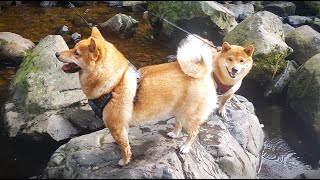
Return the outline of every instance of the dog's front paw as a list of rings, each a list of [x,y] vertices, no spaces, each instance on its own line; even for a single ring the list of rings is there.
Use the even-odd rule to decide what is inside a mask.
[[[168,134],[167,132],[167,136],[171,138],[175,138],[179,136],[173,132],[169,132]]]
[[[180,153],[185,154],[187,154],[189,152],[190,148],[188,146],[184,145],[180,147]]]
[[[219,108],[218,112],[221,117],[225,118],[226,116],[226,110],[223,106],[222,108]]]
[[[126,166],[130,161],[127,162],[123,159],[121,159],[118,163],[119,166]]]

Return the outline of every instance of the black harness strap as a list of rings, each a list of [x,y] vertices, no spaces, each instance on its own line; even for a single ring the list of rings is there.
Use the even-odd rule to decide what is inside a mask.
[[[92,99],[88,99],[88,103],[91,107],[92,109],[95,113],[95,115],[101,119],[102,119],[103,111],[104,107],[109,103],[112,98],[112,92],[105,94],[99,97],[100,98]],[[137,84],[137,88],[138,88],[140,80],[140,76],[141,76],[140,72],[128,61],[129,64],[132,69],[136,72]],[[134,99],[135,101],[136,99],[136,95]]]
[[[112,96],[111,92],[109,93],[108,93],[99,97],[100,98],[92,99],[88,99],[88,103],[91,107],[93,111],[94,111],[96,116],[98,116],[101,120],[102,118],[102,113],[105,106],[109,103],[112,98]]]

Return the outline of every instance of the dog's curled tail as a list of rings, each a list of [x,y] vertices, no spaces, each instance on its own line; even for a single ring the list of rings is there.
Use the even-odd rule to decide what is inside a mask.
[[[208,43],[206,43],[200,40],[201,38],[198,36],[200,39],[196,37],[194,37],[198,35],[188,35],[184,40],[182,40],[178,48],[177,53],[177,60],[183,72],[189,76],[196,78],[201,78],[210,74],[213,70],[213,60],[214,56],[213,52],[212,47],[208,45],[209,41],[202,39]]]

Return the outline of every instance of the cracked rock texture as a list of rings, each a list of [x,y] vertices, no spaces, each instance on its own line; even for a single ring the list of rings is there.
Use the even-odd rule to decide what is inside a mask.
[[[185,132],[175,139],[168,138],[166,134],[172,130],[174,125],[174,118],[152,124],[130,127],[129,132],[130,143],[133,155],[130,164],[124,167],[120,167],[116,164],[121,158],[120,150],[106,128],[90,134],[80,136],[72,139],[67,143],[59,147],[51,157],[43,174],[46,178],[75,178],[79,179],[86,178],[151,178],[175,179],[178,178],[233,178],[257,178],[257,174],[260,162],[260,153],[262,149],[264,137],[259,121],[255,115],[253,105],[242,96],[236,95],[227,104],[227,119],[222,119],[214,113],[210,116],[208,121],[201,126],[198,137],[189,153],[184,155],[179,153],[179,148],[183,143],[186,138]]]

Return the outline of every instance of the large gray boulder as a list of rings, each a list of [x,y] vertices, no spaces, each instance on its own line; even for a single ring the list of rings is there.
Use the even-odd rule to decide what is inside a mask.
[[[46,8],[55,7],[57,5],[58,1],[41,1],[40,4],[40,6]]]
[[[124,14],[118,13],[107,21],[99,25],[102,27],[107,29],[107,31],[116,33],[120,37],[122,38],[131,37],[135,34],[136,27],[137,27],[139,22],[130,16],[128,16]]]
[[[241,96],[235,96],[227,105],[228,114],[226,121],[215,114],[212,114],[207,122],[201,126],[197,141],[193,145],[189,153],[185,155],[179,153],[178,147],[185,141],[186,135],[173,139],[169,138],[166,134],[172,130],[174,125],[174,118],[153,124],[137,126],[129,128],[129,137],[133,155],[132,160],[129,165],[124,168],[118,168],[117,163],[121,157],[121,154],[117,145],[108,131],[108,129],[104,129],[96,132],[71,139],[69,142],[59,147],[51,157],[47,165],[44,175],[49,178],[107,178],[124,178],[128,179],[135,178],[147,179],[160,178],[164,179],[201,178],[230,179],[239,178],[257,178],[257,174],[260,161],[260,153],[262,149],[264,137],[259,121],[255,115],[253,105]]]
[[[254,6],[250,3],[246,3],[248,4],[223,4],[223,6],[227,8],[232,12],[233,12],[237,21],[241,21],[254,14]]]
[[[296,27],[303,26],[301,25],[311,24],[313,21],[313,19],[309,17],[305,16],[293,15],[292,16],[288,16],[287,19],[288,23],[293,26]]]
[[[285,36],[285,37],[291,32],[295,29],[295,28],[288,24],[289,23],[284,23],[282,26]]]
[[[320,145],[320,53],[312,57],[298,69],[295,76],[289,81],[287,96],[288,102],[291,108],[299,115],[300,119],[304,121],[307,129],[306,131],[312,138],[316,144]]]
[[[269,11],[279,16],[285,17],[286,16],[294,15],[296,7],[294,3],[286,1],[276,1],[276,2],[268,4],[269,5],[264,6],[263,10]]]
[[[255,50],[253,56],[254,65],[251,71],[248,75],[248,77],[254,79],[262,85],[265,85],[269,82],[274,79],[276,74],[280,72],[285,66],[284,58],[288,56],[292,52],[292,48],[291,48],[283,41],[285,40],[284,33],[282,27],[282,23],[278,16],[270,12],[266,11],[261,11],[249,17],[240,23],[230,32],[224,37],[224,41],[226,41],[231,44],[240,45],[246,47],[251,44],[254,44]]]
[[[9,32],[0,32],[0,63],[4,62],[8,63],[12,63],[18,65],[21,63],[23,58],[26,54],[27,50],[32,49],[35,45],[32,41],[28,40],[17,34]]]
[[[320,16],[320,2],[318,1],[304,1],[305,4],[315,15]]]
[[[142,12],[146,10],[146,8],[145,8],[147,5],[147,1],[122,1],[122,6],[127,7],[131,7],[132,9],[132,11],[137,12]]]
[[[220,34],[231,31],[237,24],[234,13],[229,10],[221,4],[213,1],[149,1],[148,4],[148,11],[153,14],[161,18],[160,20],[156,17],[152,15],[149,15],[149,20],[153,28],[154,36],[168,41],[175,47],[179,42],[186,34],[182,31],[178,29],[171,24],[165,21],[161,21],[165,19],[174,24],[175,24],[192,33],[194,33],[204,38],[212,40],[214,44],[222,44]]]
[[[304,26],[299,27],[292,31],[286,36],[285,40],[288,45],[293,49],[293,53],[292,54],[287,57],[296,61],[300,64],[304,63],[313,56],[319,53],[320,53],[320,33],[316,31],[308,25],[304,25]]]
[[[79,78],[77,73],[73,74],[66,74],[60,69],[63,63],[57,60],[54,53],[69,49],[63,38],[59,35],[49,35],[39,42],[35,48],[26,55],[14,79],[11,84],[10,89],[11,94],[6,103],[4,111],[5,115],[5,120],[10,137],[15,137],[18,135],[26,135],[32,137],[41,137],[48,136],[57,141],[69,138],[85,130],[94,130],[103,126],[102,121],[94,117],[93,113],[90,108],[86,103],[87,99],[80,88]]]

